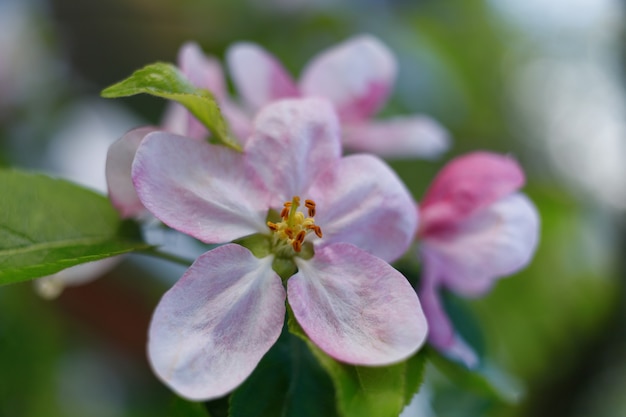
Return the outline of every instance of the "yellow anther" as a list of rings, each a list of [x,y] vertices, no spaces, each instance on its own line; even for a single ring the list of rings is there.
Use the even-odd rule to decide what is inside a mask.
[[[314,217],[316,213],[316,205],[314,201],[309,199],[308,199],[306,200],[305,201],[305,206],[308,210],[308,213],[309,217]]]
[[[298,210],[301,201],[299,196],[294,196],[291,201],[285,202],[280,214],[282,221],[278,223],[267,222],[268,228],[273,232],[274,238],[274,247],[280,252],[287,250],[299,253],[307,236],[310,232],[314,232],[317,237],[322,238],[322,233],[321,228],[315,224],[313,217],[315,214],[316,205],[313,200],[307,199],[304,205],[308,211],[308,216]],[[283,252],[288,255],[290,252]]]

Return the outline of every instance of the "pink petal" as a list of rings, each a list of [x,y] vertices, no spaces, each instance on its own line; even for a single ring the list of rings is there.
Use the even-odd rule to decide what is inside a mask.
[[[221,111],[228,123],[232,133],[238,140],[240,144],[244,145],[251,134],[252,134],[253,122],[251,117],[237,105],[230,100],[224,99],[219,104]]]
[[[205,55],[199,45],[194,42],[187,42],[180,48],[178,58],[178,65],[181,70],[193,85],[197,87],[209,90],[219,99],[226,97],[226,92],[225,79],[221,65],[217,59]]]
[[[343,140],[344,146],[356,151],[370,152],[384,157],[403,158],[422,158],[433,159],[439,156],[449,148],[449,134],[443,127],[432,118],[425,116],[413,116],[411,117],[396,117],[382,121],[347,124],[343,126]]]
[[[165,131],[176,134],[200,140],[206,139],[210,134],[207,128],[181,104],[174,102],[168,102],[161,125]]]
[[[441,170],[426,193],[421,203],[420,213],[422,217],[421,232],[422,236],[436,235],[462,221],[481,209],[485,208],[501,198],[519,189],[525,182],[524,174],[517,162],[510,157],[486,152],[474,152],[454,159]]]
[[[226,242],[249,234],[267,231],[265,220],[268,206],[267,199],[260,185],[250,179],[252,173],[246,171],[242,154],[221,146],[211,145],[205,142],[161,132],[156,132],[145,138],[138,150],[133,167],[132,176],[139,197],[147,209],[168,226],[190,235],[205,242],[214,243]]]
[[[322,245],[339,242],[351,243],[368,252],[387,261],[393,261],[402,255],[413,241],[417,227],[417,212],[411,195],[397,175],[382,160],[370,155],[354,155],[342,159],[325,170],[317,177],[308,195],[301,197],[313,199],[316,203],[315,223],[322,228],[323,238],[314,241]]]
[[[184,74],[194,86],[208,90],[214,94],[218,100],[223,100],[227,98],[224,75],[219,61],[215,58],[206,56],[198,44],[194,42],[187,42],[180,48],[178,56],[178,66]],[[169,102],[162,124],[165,130],[174,133],[198,139],[204,139],[208,137],[209,133],[207,129],[190,113],[181,105],[177,103]]]
[[[453,326],[441,303],[438,291],[438,277],[439,271],[443,266],[438,264],[436,259],[423,258],[422,279],[418,293],[428,324],[429,331],[428,338],[429,343],[439,350],[452,357],[461,361],[471,368],[478,364],[478,358],[474,352],[455,331]]]
[[[290,75],[282,66],[278,60],[258,45],[246,42],[240,42],[230,47],[226,54],[226,61],[236,89],[251,111],[255,112],[263,106],[275,100],[282,98],[300,96],[298,89]]]
[[[300,195],[308,189],[317,175],[330,164],[337,163],[341,150],[339,124],[335,113],[329,102],[319,99],[286,99],[268,105],[260,112],[255,121],[255,129],[245,148],[246,157],[252,170],[273,194],[272,207],[280,209],[285,201],[290,201],[294,195]]]
[[[300,83],[302,93],[306,96],[320,96],[330,99],[336,106],[342,121],[355,121],[367,119],[374,115],[386,101],[395,79],[397,69],[395,58],[385,45],[373,36],[363,35],[353,38],[321,53],[312,60],[303,72]]]
[[[423,240],[421,250],[425,263],[435,262],[441,265],[438,281],[452,290],[466,296],[484,295],[498,278],[512,274],[526,265],[531,259],[537,245],[539,229],[539,217],[533,204],[522,194],[517,193],[506,197],[460,224],[454,232],[446,235],[428,237]]]
[[[163,130],[180,135],[187,136],[190,113],[182,105],[172,101],[167,103],[161,123]]]
[[[137,195],[131,177],[131,170],[133,161],[138,147],[145,136],[152,132],[156,131],[156,128],[151,126],[138,128],[131,130],[111,145],[108,150],[105,170],[109,196],[113,205],[120,213],[123,218],[133,217],[141,213],[145,210],[143,205]]]
[[[244,381],[254,369],[262,357],[276,341],[281,333],[285,312],[285,290],[279,277],[271,268],[272,258],[258,259],[242,246],[229,244],[210,251],[200,256],[183,276],[162,298],[154,313],[149,332],[148,353],[150,362],[158,377],[180,395],[191,400],[206,400],[219,397],[231,391]]]
[[[405,277],[385,262],[349,244],[335,244],[316,251],[314,257],[307,261],[296,258],[299,272],[288,280],[288,300],[298,322],[311,340],[328,354],[338,360],[353,364],[368,365],[383,365],[403,360],[415,352],[423,343],[426,337],[427,325],[417,296]]]

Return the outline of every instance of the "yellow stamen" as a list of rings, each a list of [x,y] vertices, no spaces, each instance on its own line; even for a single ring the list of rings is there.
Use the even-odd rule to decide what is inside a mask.
[[[307,236],[310,232],[314,232],[318,238],[322,238],[322,232],[320,226],[315,225],[314,217],[316,210],[316,205],[314,201],[309,199],[305,200],[304,206],[308,209],[308,217],[298,210],[300,206],[300,196],[294,196],[291,201],[285,202],[280,214],[282,221],[278,223],[267,222],[268,228],[272,231],[274,238],[274,247],[280,251],[288,249],[298,253],[302,250],[302,246]]]

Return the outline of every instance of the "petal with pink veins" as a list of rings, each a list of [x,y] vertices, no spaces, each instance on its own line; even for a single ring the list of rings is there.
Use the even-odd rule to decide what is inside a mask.
[[[246,248],[233,244],[228,244],[212,250],[200,256],[178,282],[163,296],[153,315],[149,331],[148,354],[152,367],[161,380],[183,397],[193,400],[206,400],[219,397],[233,390],[247,378],[263,356],[277,340],[281,332],[285,315],[285,291],[280,278],[271,268],[272,257],[260,259],[253,256]]]
[[[396,117],[381,121],[376,121],[348,124],[343,125],[343,140],[344,146],[355,151],[370,152],[384,157],[397,158],[418,158],[435,159],[449,148],[449,134],[440,124],[430,117],[421,115],[407,117]]]
[[[396,77],[397,67],[395,59],[392,54],[384,44],[374,37],[369,35],[362,35],[350,39],[332,48],[326,50],[314,57],[304,70],[300,82],[300,87],[303,95],[324,97],[332,101],[335,105],[343,122],[352,122],[370,118],[381,108],[386,101]]]
[[[534,206],[526,196],[520,193],[515,193],[502,199],[458,225],[454,231],[440,236],[432,236],[424,239],[421,248],[423,259],[427,262],[436,261],[441,267],[439,282],[450,289],[465,296],[476,296],[484,294],[498,278],[512,274],[526,265],[532,257],[537,245],[539,230],[539,216]]]
[[[364,154],[345,157],[321,172],[310,189],[308,196],[316,202],[315,222],[322,228],[323,238],[315,241],[319,246],[339,242],[350,243],[386,261],[390,262],[401,256],[413,241],[417,228],[417,215],[411,195],[397,175],[381,160],[374,156]]]
[[[382,260],[350,244],[339,243],[317,250],[313,258],[309,260],[295,259],[300,271],[288,280],[288,300],[298,322],[311,340],[325,352],[336,359],[348,363],[362,365],[384,365],[398,362],[412,355],[423,343],[426,337],[427,325],[417,295],[404,276]]]
[[[109,196],[113,205],[120,213],[123,218],[127,218],[135,216],[143,212],[145,209],[138,197],[132,182],[131,173],[132,164],[137,150],[145,136],[157,130],[157,128],[149,126],[131,130],[111,145],[108,150],[107,155],[105,171]]]
[[[421,203],[420,213],[422,217],[421,233],[424,237],[437,234],[458,224],[478,211],[487,207],[499,199],[516,191],[525,183],[525,177],[523,171],[515,160],[510,157],[488,152],[474,152],[454,159],[445,166],[436,177],[427,191]]]
[[[288,99],[275,102],[265,107],[258,115],[254,123],[255,129],[245,148],[246,159],[251,169],[274,196],[271,206],[280,209],[285,201],[290,201],[294,195],[300,195],[308,189],[317,175],[330,164],[337,163],[341,154],[341,141],[339,124],[332,106],[328,101],[320,99]]]
[[[139,147],[133,166],[132,175],[137,193],[145,207],[168,226],[208,243],[218,243],[230,241],[246,235],[267,231],[265,220],[268,207],[268,197],[263,188],[254,178],[254,173],[246,170],[242,153],[233,151],[223,146],[211,145],[205,142],[161,132],[156,132],[147,136]]]
[[[298,88],[292,78],[275,57],[258,45],[247,42],[239,42],[229,48],[226,54],[226,61],[236,89],[252,113],[258,111],[262,106],[278,99],[299,96]]]

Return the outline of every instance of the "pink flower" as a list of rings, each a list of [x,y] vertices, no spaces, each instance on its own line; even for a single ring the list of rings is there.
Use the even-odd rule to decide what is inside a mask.
[[[512,158],[485,152],[475,152],[455,159],[448,163],[436,177],[426,194],[419,208],[421,222],[418,234],[420,256],[423,262],[422,277],[418,293],[429,323],[429,342],[440,350],[460,359],[471,367],[477,363],[476,355],[455,331],[441,304],[438,292],[440,288],[445,288],[469,298],[485,294],[499,278],[512,274],[525,266],[531,259],[537,245],[539,226],[539,219],[535,208],[528,198],[516,191],[525,183],[524,174],[519,166]]]
[[[262,109],[255,122],[254,131],[242,152],[162,132],[150,133],[139,146],[133,166],[133,180],[141,201],[155,216],[169,226],[208,243],[230,242],[249,235],[258,240],[253,253],[247,247],[231,242],[201,255],[171,290],[165,294],[154,313],[149,334],[149,357],[155,373],[179,394],[190,399],[205,400],[226,394],[243,382],[280,335],[286,312],[285,299],[308,337],[331,357],[353,364],[380,365],[398,362],[415,352],[426,338],[426,323],[417,297],[404,277],[387,263],[399,257],[408,248],[416,231],[417,217],[410,195],[394,173],[378,158],[368,155],[341,156],[338,121],[330,103],[319,99],[279,101]],[[294,267],[293,273],[278,275],[274,268],[285,272],[284,265]]]
[[[316,55],[304,69],[300,80],[297,84],[282,66],[279,61],[258,45],[251,43],[237,43],[228,50],[226,56],[231,76],[249,114],[253,114],[263,106],[277,99],[288,97],[324,97],[333,103],[340,117],[344,146],[353,150],[370,152],[387,157],[436,157],[448,148],[448,134],[435,120],[423,115],[403,116],[381,121],[370,120],[384,105],[391,91],[396,76],[397,66],[394,56],[382,42],[370,35],[359,35]]]

